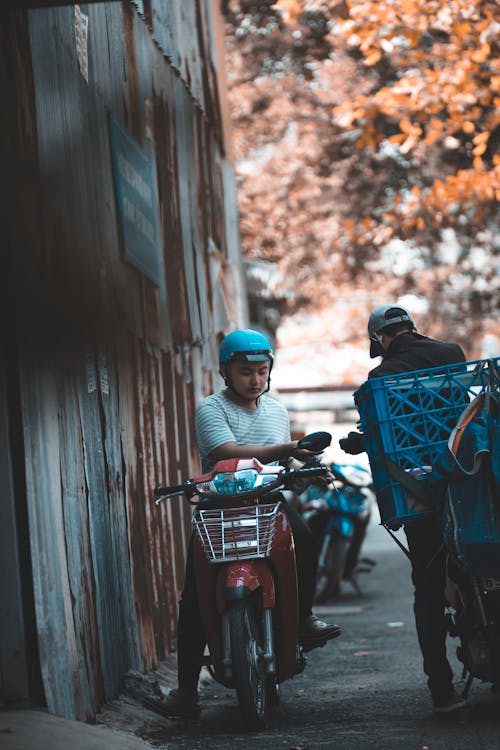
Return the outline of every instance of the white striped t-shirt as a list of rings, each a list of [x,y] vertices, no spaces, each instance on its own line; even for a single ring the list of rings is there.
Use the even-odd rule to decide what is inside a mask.
[[[203,472],[209,472],[215,462],[209,455],[214,449],[228,442],[234,442],[238,445],[257,445],[261,446],[281,444],[290,441],[290,428],[288,412],[285,407],[272,397],[266,395],[260,396],[257,410],[246,409],[236,404],[224,395],[224,390],[202,399],[195,412],[195,425]]]

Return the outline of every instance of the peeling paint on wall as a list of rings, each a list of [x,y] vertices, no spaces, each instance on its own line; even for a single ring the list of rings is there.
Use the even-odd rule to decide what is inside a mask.
[[[160,511],[154,504],[152,487],[191,476],[199,467],[193,425],[196,402],[210,389],[216,372],[215,335],[222,323],[214,321],[213,300],[219,299],[215,286],[226,268],[237,297],[244,291],[235,224],[235,186],[230,181],[219,105],[218,82],[208,16],[216,5],[202,0],[181,3],[145,2],[87,4],[88,25],[73,7],[39,9],[5,16],[1,61],[11,69],[11,82],[0,78],[0,93],[6,106],[15,172],[11,195],[10,254],[7,272],[11,289],[10,308],[18,357],[25,457],[26,487],[36,619],[42,676],[49,711],[78,719],[92,719],[104,701],[117,696],[121,677],[129,668],[148,670],[175,648],[177,605],[182,588],[190,524],[189,507],[178,498]],[[107,124],[110,113],[153,160],[158,199],[161,264],[159,286],[126,261],[117,213]],[[209,273],[209,238],[217,247],[218,273]],[[244,323],[244,302],[239,302],[238,322]]]

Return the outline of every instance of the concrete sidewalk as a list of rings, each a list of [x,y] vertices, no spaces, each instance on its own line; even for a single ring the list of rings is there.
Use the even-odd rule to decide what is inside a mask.
[[[175,730],[176,723],[143,706],[143,699],[155,697],[159,689],[164,693],[176,684],[176,655],[168,655],[154,670],[147,674],[131,671],[123,676],[121,693],[116,699],[103,705],[93,724],[52,715],[42,705],[23,708],[0,706],[0,750],[78,750],[151,750],[151,742],[146,741],[159,734],[164,737]],[[167,744],[163,741],[162,748],[166,750]]]
[[[40,710],[22,709],[18,710],[0,710],[0,750],[142,750],[151,749],[151,745],[138,737],[126,732],[115,730],[103,725],[93,725],[54,716]]]

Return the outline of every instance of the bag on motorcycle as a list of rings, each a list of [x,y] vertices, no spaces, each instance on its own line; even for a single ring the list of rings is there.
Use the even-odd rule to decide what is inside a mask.
[[[490,392],[475,398],[464,411],[450,437],[447,449],[432,471],[436,481],[440,475],[448,480],[444,498],[442,516],[444,541],[448,549],[473,576],[498,576],[500,569],[500,408],[497,398]]]

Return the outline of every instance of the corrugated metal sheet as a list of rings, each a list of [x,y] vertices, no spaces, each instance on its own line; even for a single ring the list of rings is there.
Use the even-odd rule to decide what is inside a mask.
[[[235,220],[235,190],[225,157],[210,19],[216,4],[194,0],[182,4],[153,0],[147,3],[104,3],[81,7],[88,13],[87,59],[82,60],[77,51],[74,8],[42,9],[11,17],[2,32],[14,83],[0,82],[16,143],[13,161],[18,169],[12,197],[12,311],[17,320],[28,506],[38,638],[46,698],[50,712],[77,718],[92,718],[104,700],[116,696],[122,674],[130,668],[148,669],[175,647],[176,604],[182,589],[190,510],[178,499],[159,512],[150,491],[158,483],[175,482],[199,469],[193,423],[195,403],[211,388],[216,366],[215,336],[224,322],[245,323],[245,303],[232,308],[230,297],[244,293]],[[155,164],[163,273],[158,287],[122,259],[107,126],[109,111],[128,131]],[[213,317],[214,303],[234,313]],[[31,218],[30,226],[22,224],[27,211]]]

